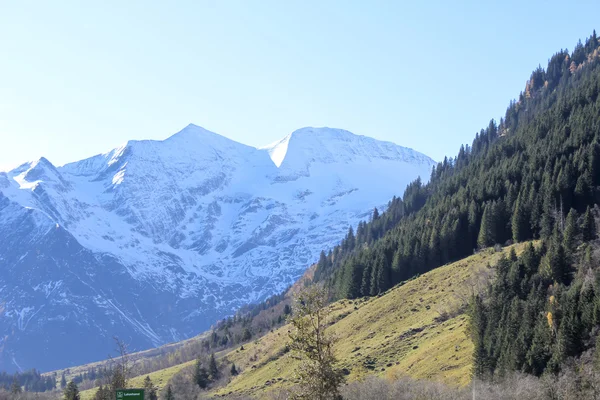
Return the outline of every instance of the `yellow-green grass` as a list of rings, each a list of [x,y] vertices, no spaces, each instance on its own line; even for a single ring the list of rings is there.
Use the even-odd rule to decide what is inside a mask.
[[[95,394],[97,390],[97,388],[91,388],[93,389],[85,390],[80,392],[80,399],[83,400],[89,400],[93,399]]]
[[[166,344],[157,348],[153,348],[129,354],[130,361],[135,364],[139,361],[144,360],[152,359],[156,357],[160,357],[164,354],[176,350],[189,343],[201,341],[206,338],[207,332],[204,332],[199,335],[182,341]],[[57,375],[57,387],[59,384],[63,373],[67,381],[67,382],[73,379],[77,376],[90,370],[105,367],[109,367],[111,363],[110,359],[99,361],[68,368],[46,372],[41,375],[46,376]]]
[[[166,385],[171,377],[186,367],[194,364],[194,360],[171,367],[135,377],[129,380],[128,386],[132,388],[144,388],[144,380],[148,375],[152,381],[153,385],[161,389]],[[93,398],[98,388],[93,388],[81,392],[81,400],[88,400]]]
[[[83,400],[92,400],[97,390],[97,388],[91,388],[93,389],[85,390],[80,392],[80,399]]]
[[[510,246],[499,253],[489,249],[457,262],[436,269],[392,289],[378,297],[353,301],[343,300],[332,305],[332,324],[327,330],[338,338],[335,349],[341,367],[349,369],[348,382],[373,374],[390,378],[395,378],[404,375],[419,379],[426,379],[461,386],[469,383],[471,376],[472,343],[467,335],[468,318],[462,310],[472,292],[482,287],[492,274],[488,266],[496,263],[503,253],[510,251]],[[294,383],[294,371],[299,363],[292,354],[284,352],[290,327],[286,325],[245,346],[243,350],[238,347],[224,356],[235,364],[242,372],[225,387],[215,390],[214,394],[224,395],[230,393],[253,395],[259,397],[266,391]],[[513,246],[518,254],[525,248],[523,244]]]
[[[140,388],[144,386],[143,380],[149,375],[154,385],[160,389],[167,385],[168,382],[171,377],[186,367],[194,364],[196,360],[192,360],[182,364],[177,365],[164,369],[160,370],[144,375],[139,376],[132,378],[129,382],[129,386],[135,388]]]

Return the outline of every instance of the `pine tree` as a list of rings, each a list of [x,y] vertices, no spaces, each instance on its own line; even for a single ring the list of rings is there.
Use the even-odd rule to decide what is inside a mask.
[[[173,393],[171,385],[169,384],[167,387],[167,391],[165,396],[165,400],[175,400],[175,397]]]
[[[558,243],[551,246],[549,250],[549,261],[551,268],[552,273],[552,277],[556,282],[561,283],[568,283],[570,279],[570,274],[569,267],[565,250],[562,243]]]
[[[540,375],[545,371],[546,366],[552,355],[551,348],[551,329],[549,326],[545,316],[541,316],[538,320],[535,327],[531,346],[528,351],[526,356],[527,360],[527,369],[535,375]]]
[[[473,200],[470,201],[468,212],[468,222],[469,246],[467,249],[470,253],[476,245],[477,247],[477,234],[480,222],[479,221],[478,207],[476,202]]]
[[[94,396],[94,400],[111,400],[114,395],[114,393],[111,397],[112,391],[108,388],[110,387],[106,386],[100,385],[97,390]]]
[[[432,269],[442,264],[442,255],[439,232],[435,229],[433,229],[430,236],[429,245],[429,264]]]
[[[540,226],[540,236],[543,238],[551,237],[553,228],[555,224],[554,216],[556,213],[556,206],[554,197],[551,189],[547,188],[545,190],[545,194],[542,206],[542,210]]]
[[[152,400],[157,400],[158,398],[156,391],[156,389],[153,384],[149,375],[144,380],[144,385],[145,399]]]
[[[494,234],[494,225],[492,212],[492,205],[488,204],[485,208],[482,216],[480,228],[477,243],[480,248],[488,247],[493,245],[495,241]]]
[[[583,223],[581,228],[583,237],[583,241],[587,242],[594,239],[596,235],[595,222],[589,206],[588,206],[584,215],[583,219]]]
[[[581,342],[580,321],[577,312],[576,300],[574,296],[575,292],[571,290],[566,293],[563,300],[561,309],[562,315],[557,337],[556,348],[552,358],[553,372],[557,372],[562,362],[567,358],[579,354],[581,347]]]
[[[536,238],[540,236],[542,215],[542,200],[540,195],[538,192],[538,187],[534,181],[530,186],[529,184],[527,202],[529,210],[529,225],[531,236]]]
[[[323,269],[327,267],[327,258],[324,250],[322,250],[320,254],[318,265],[318,267]]]
[[[96,391],[96,392],[94,395],[94,400],[105,400],[104,393],[104,386],[101,384]]]
[[[67,400],[80,400],[80,397],[79,390],[76,384],[72,381],[70,381],[66,387],[64,391],[64,399]]]
[[[217,364],[216,360],[214,356],[214,353],[211,353],[211,357],[210,355],[208,370],[210,378],[212,381],[216,381],[220,377],[220,373]]]
[[[525,249],[522,254],[520,259],[524,266],[524,273],[530,276],[537,272],[538,267],[540,261],[537,253],[532,243],[530,242]]]
[[[524,207],[521,205],[522,203],[521,195],[519,194],[516,201],[512,218],[511,222],[512,232],[512,238],[515,243],[521,242],[525,240],[529,237],[528,228],[528,219],[525,213]]]
[[[585,332],[589,332],[594,327],[596,323],[594,319],[594,311],[596,303],[596,293],[592,284],[584,284],[581,290],[579,303],[580,307],[580,312],[581,316],[580,320],[581,324],[581,329]]]
[[[480,378],[486,376],[489,372],[489,368],[487,356],[485,349],[484,343],[486,324],[486,319],[484,306],[480,296],[476,295],[471,299],[470,320],[469,332],[474,346],[473,369],[473,375]]]
[[[379,212],[377,208],[375,207],[373,211],[372,217],[372,221],[375,221],[379,219]]]
[[[340,292],[342,296],[352,299],[360,296],[362,292],[363,270],[362,266],[356,260],[352,259],[347,262],[344,266],[344,280],[340,282],[341,289]]]
[[[360,286],[360,294],[358,295],[365,296],[366,296],[370,294],[371,288],[372,268],[373,269],[370,263],[364,268],[362,276],[362,283]]]
[[[250,330],[246,327],[245,327],[242,332],[241,340],[245,342],[246,341],[250,340],[252,338],[252,334]],[[284,314],[285,312],[285,307],[284,309]]]
[[[391,278],[392,282],[399,282],[401,278],[402,270],[402,255],[399,247],[395,252],[394,255],[392,262],[391,269],[390,274],[391,272]]]
[[[67,386],[67,384],[66,378],[64,373],[64,371],[61,378],[60,386],[62,390],[63,389]]]
[[[494,243],[504,243],[512,237],[512,233],[508,229],[510,225],[509,222],[511,218],[510,213],[507,213],[506,206],[504,201],[501,196],[497,201],[493,203],[493,212],[492,216],[493,220],[494,238]]]
[[[16,395],[22,392],[22,388],[16,376],[13,379],[10,390],[11,394]]]
[[[235,365],[235,363],[232,363],[231,370],[230,368],[230,373],[232,376],[236,376],[238,375],[238,371]]]
[[[355,238],[352,226],[350,226],[346,238],[346,242],[347,250],[350,251],[354,249],[355,247]]]
[[[380,257],[375,260],[376,265],[374,270],[374,276],[372,280],[372,284],[371,295],[377,295],[385,291],[390,287],[389,270],[386,266],[384,257]]]
[[[568,254],[572,254],[575,249],[575,238],[578,233],[577,220],[577,214],[575,210],[571,209],[567,217],[565,225],[565,229],[563,233],[563,244],[565,249]]]
[[[209,374],[207,370],[202,365],[202,361],[198,358],[195,365],[194,376],[194,381],[200,388],[204,389],[208,386],[209,380]]]
[[[376,259],[371,269],[370,287],[369,291],[365,294],[372,296],[376,296],[379,292],[378,278],[380,266]]]

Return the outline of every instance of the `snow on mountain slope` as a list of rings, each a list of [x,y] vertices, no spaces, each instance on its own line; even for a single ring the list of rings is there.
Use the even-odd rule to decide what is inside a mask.
[[[109,339],[116,333],[140,349],[192,336],[245,303],[261,300],[293,283],[311,263],[315,262],[320,251],[334,246],[351,226],[368,217],[373,207],[382,207],[418,176],[427,179],[434,161],[410,149],[336,129],[303,127],[275,144],[258,149],[240,144],[192,124],[164,141],[131,141],[110,152],[57,168],[44,158],[0,175],[0,338],[0,369],[16,369],[13,359],[21,366],[51,369],[103,358],[110,349]],[[64,332],[81,338],[76,352]]]

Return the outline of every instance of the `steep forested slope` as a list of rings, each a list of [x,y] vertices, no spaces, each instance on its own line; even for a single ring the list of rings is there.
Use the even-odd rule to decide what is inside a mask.
[[[597,95],[600,91],[599,42],[595,33],[583,44],[579,42],[572,54],[563,49],[551,58],[545,70],[539,67],[534,71],[518,101],[511,102],[504,117],[497,123],[493,120],[477,134],[471,146],[462,146],[457,156],[440,162],[432,172],[430,181],[424,186],[419,179],[409,185],[402,199],[393,199],[388,211],[380,215],[374,214],[371,222],[359,224],[356,235],[351,229],[342,244],[326,255],[322,253],[315,276],[317,281],[327,281],[335,290],[335,296],[353,298],[365,295],[376,295],[401,281],[472,253],[474,249],[507,242],[551,237],[556,221],[562,227],[566,216],[571,208],[582,214],[597,201],[600,178],[598,137],[600,133],[600,106]]]
[[[551,239],[537,250],[532,247],[527,248],[521,257],[503,258],[497,265],[496,278],[484,293],[475,297],[472,306],[472,337],[474,345],[474,372],[477,377],[485,378],[515,370],[540,375],[545,372],[557,373],[577,357],[585,356],[582,365],[588,364],[595,352],[597,359],[596,343],[600,318],[600,273],[590,244],[585,244],[576,252],[575,247],[585,235],[584,231],[569,243],[570,232],[578,230],[569,224],[562,233],[557,228]]]

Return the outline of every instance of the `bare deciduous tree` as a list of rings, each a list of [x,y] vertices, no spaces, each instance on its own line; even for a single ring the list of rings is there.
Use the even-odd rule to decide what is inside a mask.
[[[111,359],[113,363],[111,376],[110,381],[111,379],[110,385],[112,390],[126,388],[132,367],[130,362],[130,358],[127,346],[124,342],[117,337],[114,337],[117,353],[118,351],[119,356],[117,360]]]
[[[333,351],[334,337],[325,332],[330,313],[325,291],[315,286],[305,289],[298,293],[294,303],[292,315],[290,319],[293,329],[290,333],[291,342],[289,347],[301,360],[301,364],[297,371],[297,377],[299,381],[299,389],[291,396],[295,399],[330,400],[340,400],[339,388],[343,381],[343,373],[335,367],[337,362]]]

